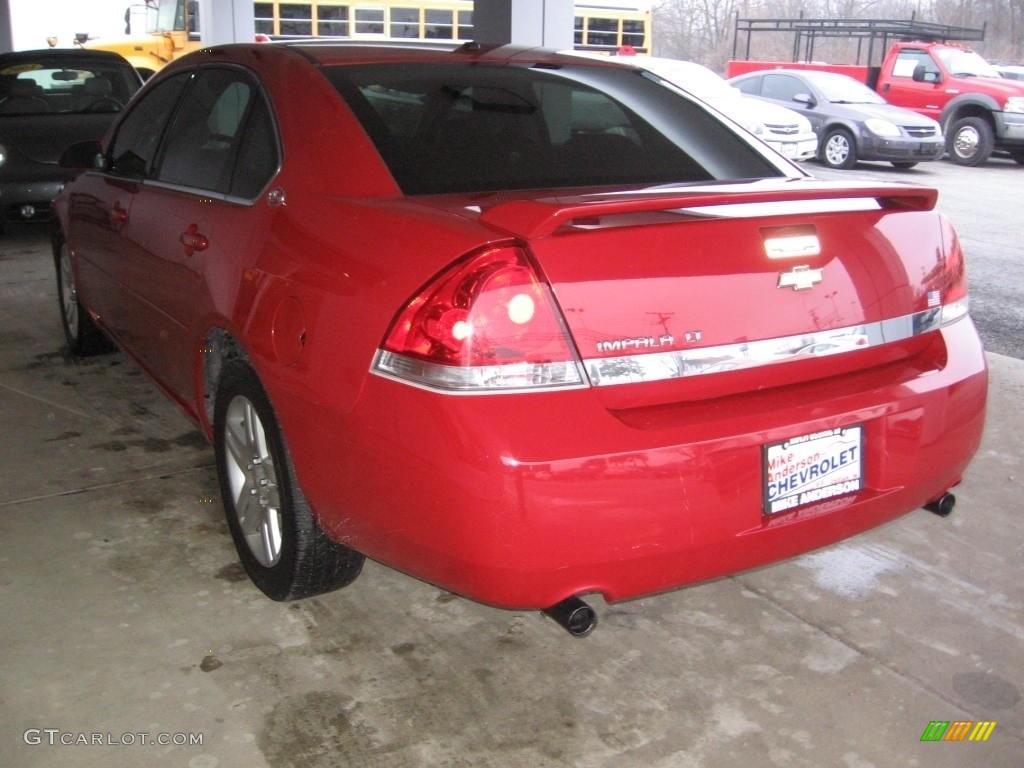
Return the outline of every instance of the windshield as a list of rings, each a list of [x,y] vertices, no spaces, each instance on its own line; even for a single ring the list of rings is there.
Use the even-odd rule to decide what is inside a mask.
[[[157,16],[156,32],[182,31],[185,29],[185,0],[160,0]]]
[[[827,100],[834,103],[855,103],[878,104],[885,103],[884,99],[865,85],[847,76],[827,73],[819,73],[813,77],[813,82],[820,89]]]
[[[491,65],[447,62],[417,65],[389,64],[329,67],[325,72],[362,122],[404,193],[411,194],[604,185],[647,185],[745,179],[787,175],[753,142],[724,124],[700,104],[627,68],[568,66]]]
[[[945,48],[936,50],[937,55],[943,63],[947,71],[954,76],[1000,77],[999,71],[978,54],[972,51],[966,51],[953,48]]]

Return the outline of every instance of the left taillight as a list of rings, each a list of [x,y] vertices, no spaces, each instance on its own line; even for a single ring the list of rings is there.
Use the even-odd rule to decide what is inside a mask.
[[[482,393],[579,387],[587,385],[583,368],[570,340],[565,323],[548,286],[525,251],[516,245],[491,246],[460,260],[431,281],[407,302],[394,319],[375,357],[372,371],[404,382],[445,392]]]

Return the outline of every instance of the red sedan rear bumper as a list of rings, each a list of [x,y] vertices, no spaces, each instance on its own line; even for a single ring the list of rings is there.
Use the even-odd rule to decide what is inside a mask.
[[[516,396],[445,396],[370,375],[364,397],[348,415],[333,414],[322,406],[287,407],[300,401],[293,395],[277,399],[286,408],[280,414],[303,488],[326,531],[370,557],[443,588],[482,602],[508,608],[546,608],[573,594],[601,593],[609,602],[665,590],[776,561],[865,531],[934,500],[958,482],[980,442],[985,414],[988,369],[974,327],[968,318],[943,329],[935,344],[944,347],[940,365],[926,371],[908,361],[823,381],[717,400],[616,412],[603,408],[591,389]],[[795,436],[855,424],[863,425],[863,490],[771,516],[764,514],[763,446]]]

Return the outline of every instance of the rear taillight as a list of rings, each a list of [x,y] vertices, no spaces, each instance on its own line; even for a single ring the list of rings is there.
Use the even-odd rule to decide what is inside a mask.
[[[940,257],[939,271],[929,285],[929,302],[937,301],[942,307],[942,324],[947,325],[960,319],[969,313],[968,285],[965,258],[961,243],[954,227],[946,217],[941,216],[943,252]]]
[[[549,289],[523,249],[508,245],[487,248],[454,264],[415,295],[397,315],[374,359],[373,372],[441,391],[476,393],[584,386],[585,380],[582,366],[569,339],[564,322]]]

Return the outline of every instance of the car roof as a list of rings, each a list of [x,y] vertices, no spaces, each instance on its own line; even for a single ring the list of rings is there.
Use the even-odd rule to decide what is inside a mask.
[[[759,74],[784,74],[803,78],[808,81],[818,83],[830,80],[835,81],[839,80],[852,81],[863,85],[860,80],[849,75],[842,73],[823,70],[805,69],[796,68],[792,69],[783,69],[762,70]]]
[[[194,60],[197,55],[232,58],[265,55],[272,52],[282,55],[286,52],[299,55],[321,66],[327,66],[357,63],[445,62],[466,61],[497,63],[545,63],[555,65],[580,64],[607,67],[621,67],[621,64],[596,60],[588,60],[543,48],[503,44],[468,43],[460,45],[413,41],[406,43],[361,41],[353,42],[324,39],[308,39],[300,41],[291,40],[262,43],[244,43],[230,44],[203,49],[177,61]]]
[[[72,61],[102,61],[110,63],[119,62],[128,63],[121,55],[108,51],[74,48],[47,48],[21,51],[0,53],[0,65],[7,66],[23,62],[54,61],[62,64]]]

